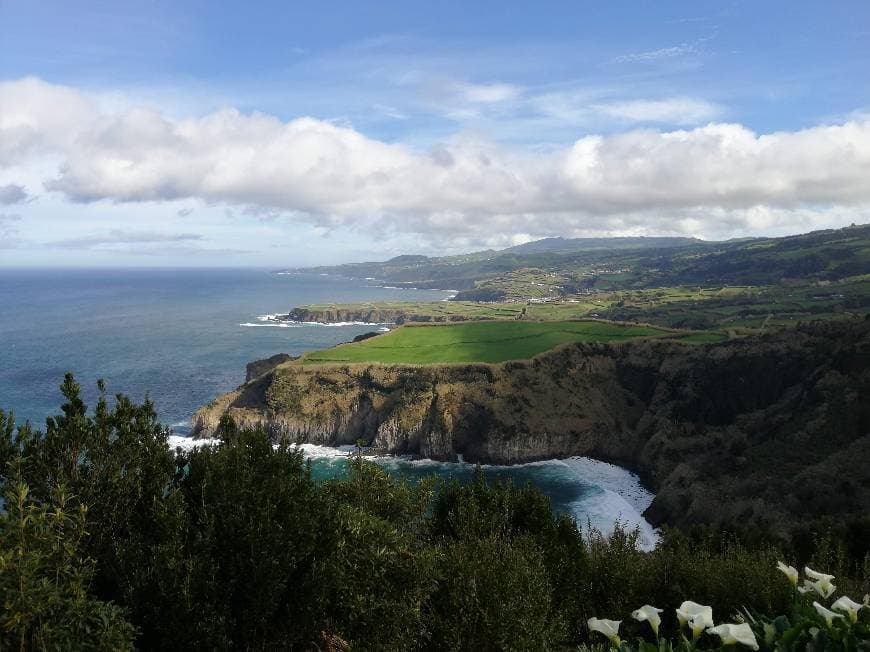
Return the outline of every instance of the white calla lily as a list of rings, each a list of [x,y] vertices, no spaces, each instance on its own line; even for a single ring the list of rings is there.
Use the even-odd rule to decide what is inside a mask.
[[[802,587],[798,587],[798,591],[803,594],[811,593],[815,593],[826,599],[830,597],[836,590],[836,586],[828,581],[817,580],[817,581],[804,580],[804,584]]]
[[[828,598],[836,589],[832,582],[833,582],[835,576],[818,572],[813,570],[805,566],[804,571],[807,577],[816,581],[811,584],[817,584],[820,590],[819,592]]]
[[[622,621],[618,621],[605,619],[599,619],[594,617],[587,620],[587,625],[590,631],[601,633],[608,638],[615,647],[620,647],[621,641],[618,631]]]
[[[831,626],[834,619],[844,618],[845,617],[841,614],[836,613],[828,609],[816,601],[814,601],[813,606],[820,615],[824,618],[826,622],[829,627]]]
[[[653,630],[655,635],[658,636],[661,619],[660,614],[663,610],[649,605],[645,605],[631,613],[633,619],[642,622],[647,621]]]
[[[833,603],[831,607],[834,611],[845,613],[849,616],[849,620],[853,623],[857,622],[858,612],[863,608],[867,607],[867,604],[857,603],[846,596],[842,596]]]
[[[799,575],[797,569],[792,566],[784,564],[783,562],[777,562],[777,569],[784,573],[792,585],[796,586],[798,581]]]
[[[676,611],[677,617],[681,626],[688,625],[692,631],[694,640],[698,638],[705,628],[711,627],[714,625],[712,613],[712,607],[703,605],[690,601],[684,601]]]
[[[718,635],[724,645],[732,645],[739,644],[744,645],[754,650],[758,650],[759,646],[756,637],[749,624],[745,623],[739,624],[723,624],[706,630],[708,633]]]

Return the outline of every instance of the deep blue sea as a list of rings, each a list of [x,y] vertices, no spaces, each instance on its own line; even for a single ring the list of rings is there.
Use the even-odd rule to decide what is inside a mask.
[[[284,313],[299,304],[388,300],[443,300],[449,295],[445,291],[402,290],[377,287],[368,282],[321,275],[278,275],[266,270],[211,269],[144,269],[90,270],[72,269],[12,270],[0,268],[0,409],[13,410],[18,421],[41,426],[47,416],[56,413],[62,400],[58,388],[66,371],[73,371],[89,404],[95,402],[97,379],[104,379],[110,394],[121,392],[140,402],[147,394],[154,401],[162,421],[183,436],[194,409],[244,382],[246,363],[281,352],[297,354],[351,340],[356,335],[373,330],[371,325],[281,325],[265,321],[265,315]],[[489,475],[534,483],[549,495],[555,508],[605,529],[617,518],[642,525],[642,534],[650,540],[654,535],[639,515],[650,499],[635,477],[616,467],[580,458],[485,469]],[[431,473],[462,479],[470,477],[472,466],[390,458],[380,461],[397,473],[415,478]],[[341,451],[308,447],[320,473],[341,473],[344,463]]]

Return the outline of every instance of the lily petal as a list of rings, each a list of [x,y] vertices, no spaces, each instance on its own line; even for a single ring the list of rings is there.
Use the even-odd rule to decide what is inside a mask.
[[[852,623],[857,622],[858,612],[863,608],[867,607],[867,605],[855,602],[846,596],[842,596],[831,605],[832,610],[846,613]]]
[[[777,564],[777,569],[784,573],[793,586],[797,585],[799,574],[796,568],[778,561]]]
[[[744,645],[754,650],[758,650],[759,646],[756,637],[749,624],[745,623],[738,624],[724,624],[707,629],[707,633],[718,635],[724,645],[732,645],[739,644]]]
[[[648,622],[653,630],[656,636],[658,636],[661,619],[660,614],[663,610],[649,605],[645,605],[631,613],[632,617],[639,622]]]
[[[835,613],[817,602],[813,602],[813,606],[820,615],[825,619],[826,623],[830,628],[834,619],[843,618],[845,617],[841,614]]]
[[[587,620],[587,625],[590,631],[601,633],[607,637],[615,647],[619,647],[621,643],[621,639],[619,638],[618,631],[622,621],[618,621],[605,619],[599,619],[594,617]]]

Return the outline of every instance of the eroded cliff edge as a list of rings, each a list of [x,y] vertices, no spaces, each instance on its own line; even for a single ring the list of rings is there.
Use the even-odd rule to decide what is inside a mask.
[[[343,308],[338,307],[318,308],[303,307],[293,308],[287,315],[279,315],[273,318],[277,321],[330,324],[348,322],[358,322],[376,324],[430,323],[457,322],[485,319],[480,317],[468,316],[460,314],[423,314],[416,312],[412,309],[398,308],[377,308],[371,307]]]
[[[530,360],[496,365],[405,366],[401,365],[320,365],[282,364],[200,410],[194,418],[194,431],[202,435],[213,432],[222,414],[229,413],[239,424],[262,425],[274,438],[330,445],[352,443],[361,438],[383,451],[450,460],[461,454],[468,461],[507,463],[583,455],[618,463],[638,472],[657,495],[646,516],[654,524],[762,522],[773,523],[816,515],[842,516],[867,514],[870,502],[870,320],[804,324],[790,331],[701,346],[654,340],[609,344],[572,344]]]

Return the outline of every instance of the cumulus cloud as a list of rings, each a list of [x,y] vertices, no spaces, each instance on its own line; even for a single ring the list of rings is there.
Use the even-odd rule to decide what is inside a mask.
[[[69,87],[50,84],[36,78],[25,78],[20,80],[0,83],[0,169],[12,165],[26,156],[72,146],[78,133],[99,115],[96,104],[85,95]]]
[[[24,187],[20,185],[12,184],[7,184],[9,185],[0,186],[0,204],[5,205],[10,205],[24,202],[29,196]]]
[[[759,210],[779,215],[863,210],[870,200],[870,120],[861,119],[789,132],[758,134],[738,124],[718,123],[679,131],[637,130],[615,135],[585,136],[566,147],[545,150],[504,146],[461,135],[427,150],[376,140],[351,128],[307,117],[286,121],[267,115],[226,109],[196,118],[174,119],[154,109],[136,108],[102,113],[76,91],[30,80],[0,86],[0,117],[4,106],[19,106],[19,93],[27,102],[27,139],[21,136],[23,117],[0,121],[0,165],[21,159],[25,139],[32,153],[51,151],[60,161],[57,175],[46,181],[46,188],[78,202],[143,202],[188,199],[239,206],[260,214],[281,214],[329,228],[346,226],[458,238],[475,238],[489,235],[627,232],[712,234],[737,225],[749,226]],[[627,102],[607,105],[612,112],[654,121],[669,113],[714,110],[688,102],[673,104]],[[75,109],[58,129],[59,118],[47,108],[63,96]]]

